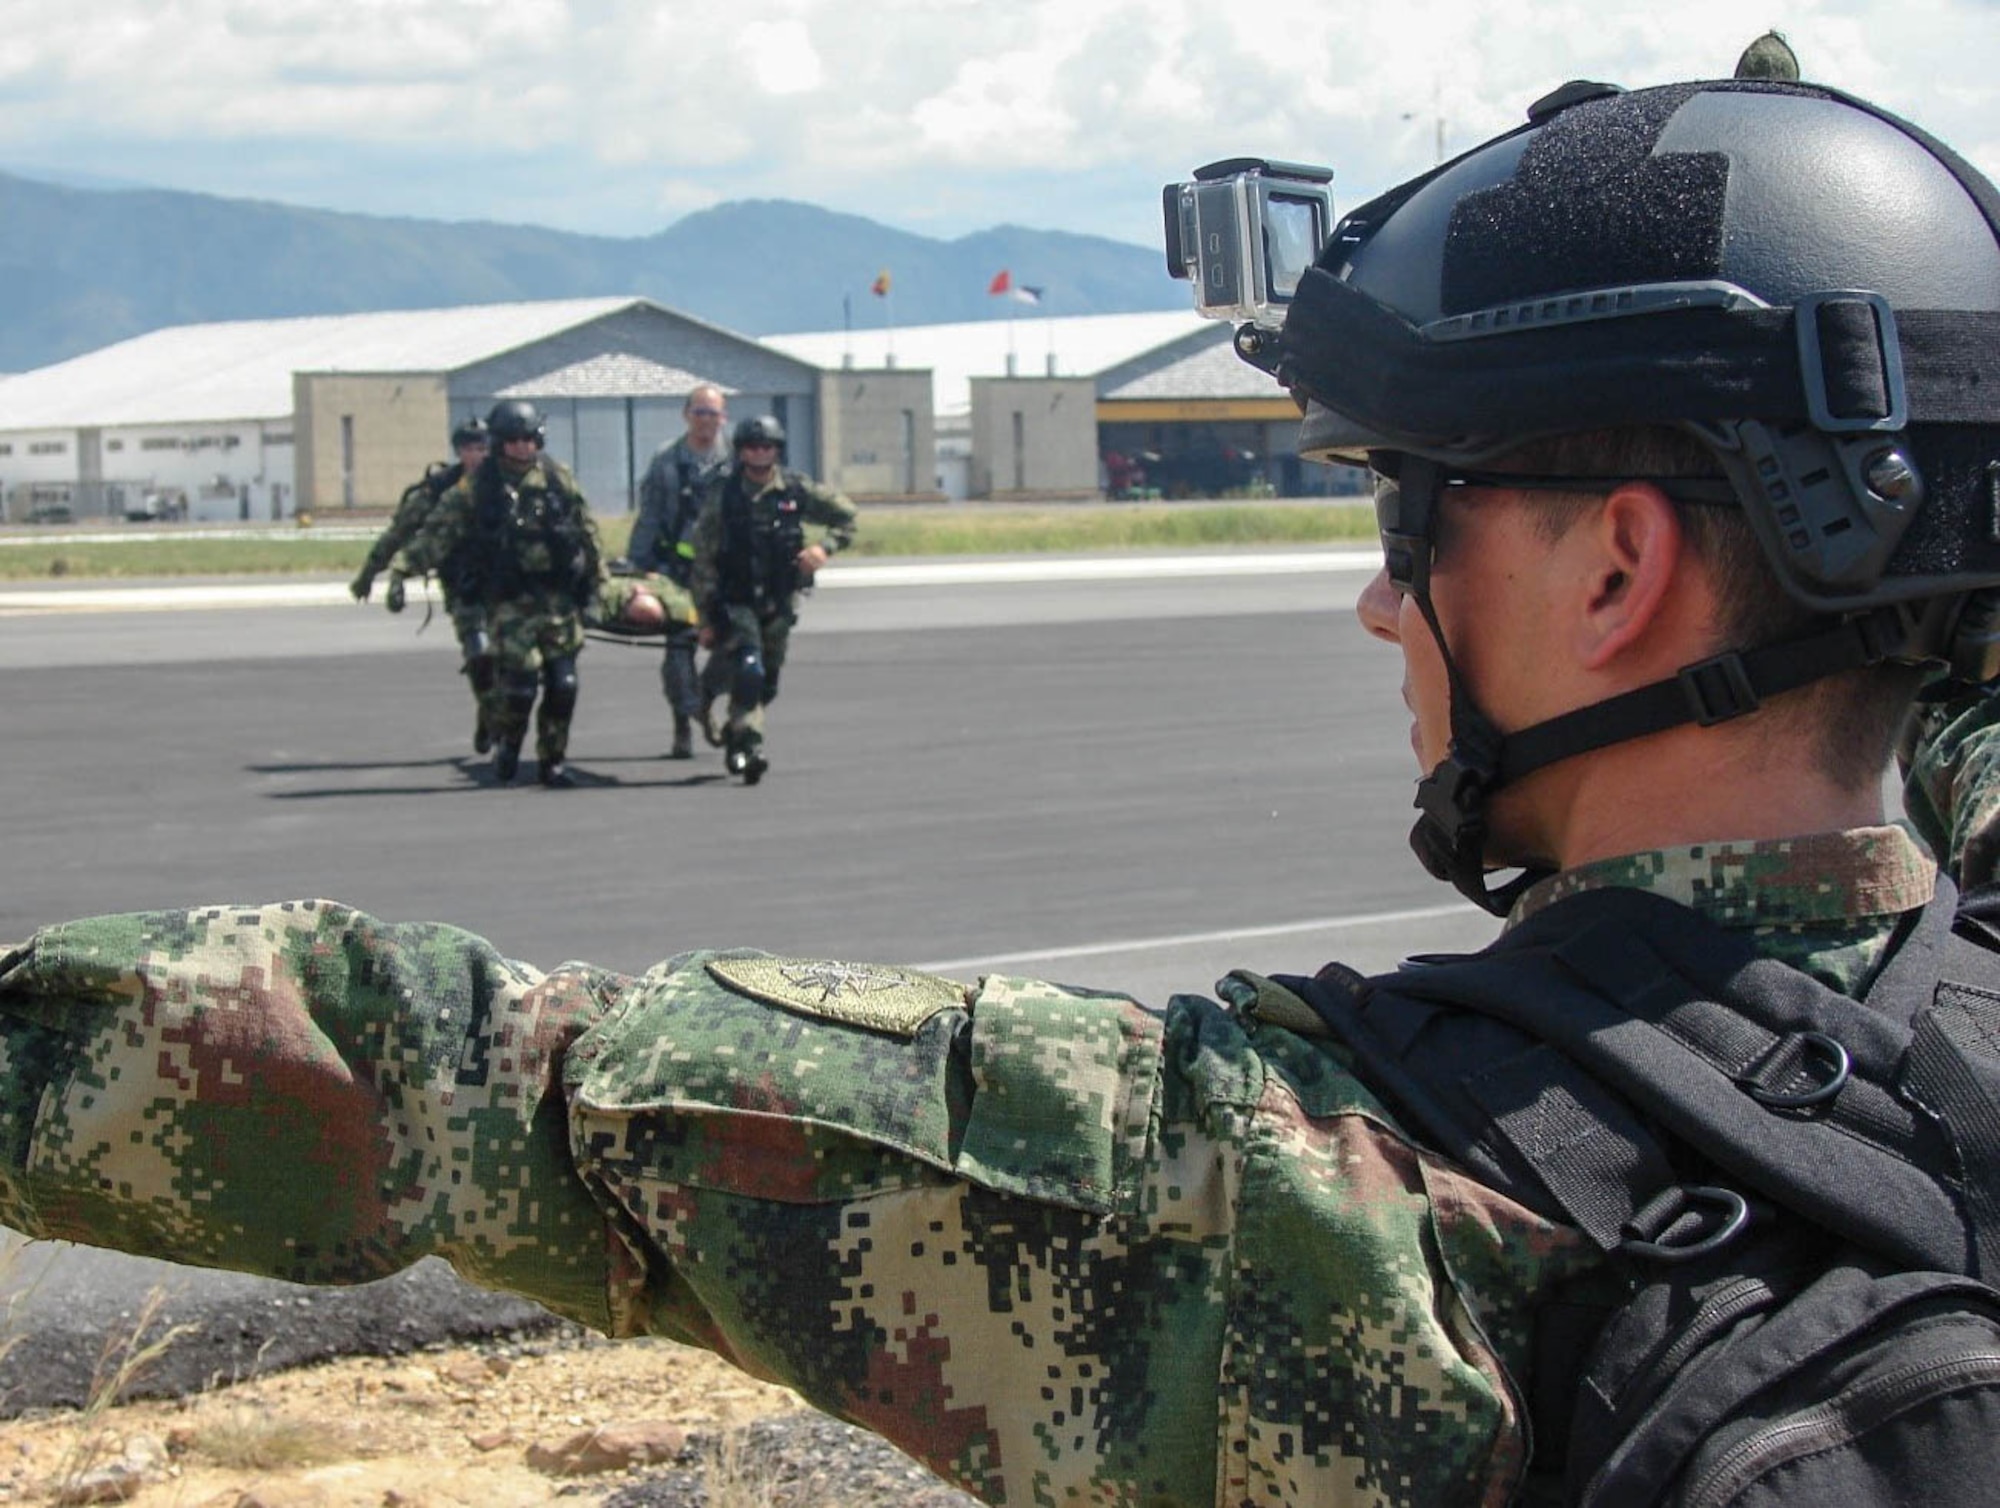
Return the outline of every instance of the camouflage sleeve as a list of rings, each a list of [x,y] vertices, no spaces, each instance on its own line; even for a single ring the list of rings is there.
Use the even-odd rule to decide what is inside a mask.
[[[2000,698],[1984,688],[1953,699],[1919,704],[1905,761],[1905,810],[1912,824],[1953,878],[1966,889],[2000,878]]]
[[[428,512],[402,550],[404,567],[412,574],[438,570],[450,557],[461,541],[471,520],[472,496],[469,480],[462,479],[443,494]]]
[[[22,1230],[321,1283],[371,1278],[433,1251],[470,1275],[620,1334],[647,1331],[699,1343],[894,1441],[991,1502],[1502,1504],[1518,1486],[1527,1451],[1519,1396],[1536,1302],[1581,1267],[1580,1243],[1409,1144],[1370,1094],[1264,981],[1232,975],[1222,1003],[1180,996],[1161,1014],[1117,996],[997,977],[970,986],[909,970],[733,952],[679,957],[635,981],[572,964],[544,977],[446,926],[389,926],[327,902],[111,917],[49,929],[0,961],[0,1219]]]
[[[434,1253],[477,1282],[518,1292],[601,1329],[614,1328],[612,1262],[622,1253],[569,1160],[558,1077],[567,1046],[604,1008],[623,980],[578,966],[543,977],[456,928],[386,924],[326,902],[111,916],[47,929],[0,961],[0,1221],[33,1237],[67,1239],[304,1282],[343,1283],[374,1279]]]
[[[844,494],[813,480],[807,484],[807,505],[804,510],[810,519],[828,531],[820,542],[830,555],[851,547],[858,529],[858,509]]]
[[[429,492],[421,482],[404,491],[389,523],[373,543],[363,568],[368,574],[378,574],[386,568],[397,553],[416,531],[427,514],[431,500]]]
[[[1581,1264],[1577,1240],[1415,1150],[1320,1045],[1212,1002],[1180,996],[1163,1015],[1116,996],[993,977],[973,987],[900,969],[731,953],[680,957],[647,975],[579,1043],[566,1065],[576,1163],[613,1211],[647,1277],[631,1311],[652,1331],[706,1346],[893,1440],[947,1478],[991,1502],[1474,1504],[1507,1502],[1525,1464],[1525,1433],[1510,1373],[1526,1366],[1533,1301]]]

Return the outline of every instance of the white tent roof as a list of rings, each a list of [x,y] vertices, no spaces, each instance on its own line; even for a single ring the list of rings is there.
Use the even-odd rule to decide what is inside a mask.
[[[175,326],[153,332],[47,367],[0,379],[0,431],[288,418],[293,412],[293,373],[300,370],[366,373],[453,371],[645,301],[627,296]]]
[[[1027,377],[1046,375],[1053,354],[1057,376],[1090,376],[1210,323],[1192,310],[1048,318],[1026,312],[1007,320],[771,335],[761,338],[765,345],[823,368],[840,369],[850,353],[854,367],[881,368],[890,352],[898,369],[930,369],[933,374],[933,402],[939,415],[962,415],[970,412],[970,378],[1006,376],[1009,350],[1016,355],[1016,375]]]

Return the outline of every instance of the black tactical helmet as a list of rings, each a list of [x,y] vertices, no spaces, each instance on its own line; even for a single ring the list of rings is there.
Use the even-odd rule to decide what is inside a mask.
[[[486,422],[474,416],[459,424],[453,431],[451,437],[451,444],[454,450],[461,449],[474,445],[485,446],[489,444],[489,431]]]
[[[1373,449],[1407,453],[1472,466],[1543,435],[1629,425],[1677,425],[1704,442],[1733,486],[1786,590],[1808,607],[1834,612],[2000,583],[2000,538],[1990,526],[1987,463],[2000,457],[2000,199],[1974,169],[1914,127],[1829,89],[1761,80],[1682,84],[1627,93],[1606,85],[1570,85],[1530,109],[1530,123],[1354,211],[1341,223],[1295,301],[1283,337],[1283,376],[1311,399],[1300,449],[1357,462]]]
[[[486,422],[493,442],[497,444],[515,439],[532,438],[538,447],[545,443],[542,417],[532,403],[522,400],[503,400],[493,405]]]
[[[739,450],[749,444],[767,442],[776,446],[782,451],[786,438],[782,424],[775,416],[764,415],[742,420],[736,426],[733,433],[733,448]]]
[[[1824,629],[1776,646],[1738,646],[1669,680],[1502,737],[1452,670],[1452,754],[1419,785],[1416,845],[1428,868],[1476,893],[1487,795],[1551,761],[1688,721],[1717,722],[1821,676],[1871,663],[1946,660],[1967,680],[2000,674],[1993,623],[2000,584],[2000,197],[1976,171],[1925,133],[1863,102],[1827,89],[1766,78],[1682,84],[1628,93],[1605,84],[1572,84],[1530,107],[1528,123],[1349,213],[1301,282],[1275,350],[1238,345],[1307,401],[1301,453],[1373,466],[1398,479],[1377,494],[1391,576],[1427,611],[1431,519],[1440,490],[1534,439],[1584,431],[1666,425],[1691,435],[1713,456],[1714,472],[1678,495],[1740,505],[1787,595],[1820,616]]]

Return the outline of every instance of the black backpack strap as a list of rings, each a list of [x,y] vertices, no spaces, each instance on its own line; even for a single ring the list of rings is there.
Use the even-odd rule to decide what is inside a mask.
[[[1984,1190],[1973,1200],[1958,1168],[1991,1170],[1979,1151],[2000,1129],[1980,1073],[2000,1072],[1990,1045],[1970,1054],[1950,1036],[1979,1036],[1979,1013],[1896,1012],[1859,1004],[1782,963],[1759,956],[1749,941],[1666,899],[1634,890],[1602,890],[1552,905],[1477,956],[1364,980],[1333,1013],[1309,998],[1427,1138],[1498,1186],[1546,1214],[1552,1205],[1602,1247],[1653,1257],[1695,1257],[1741,1226],[1755,1197],[1789,1208],[1898,1264],[1959,1272],[2000,1272],[1991,1249],[2000,1223]],[[1975,991],[2000,983],[2000,959],[1983,949],[1949,946],[1955,898],[1946,886],[1906,940],[1882,996],[1937,993],[1936,961],[1948,951]],[[1920,1037],[1942,1036],[1952,1049],[1920,1058],[1936,1066],[1920,1111],[1903,1081],[1912,1014]],[[1683,1145],[1718,1171],[1692,1184],[1671,1175]],[[1934,1116],[1964,1114],[1965,1123],[1949,1141]],[[1468,1015],[1512,1028],[1501,1037],[1457,1019]]]
[[[1519,975],[1492,952],[1370,980],[1331,964],[1311,980],[1285,976],[1275,979],[1307,1002],[1348,1049],[1363,1077],[1425,1144],[1468,1169],[1474,1176],[1548,1218],[1573,1224],[1605,1251],[1621,1246],[1631,1213],[1676,1180],[1664,1147],[1633,1108],[1566,1059],[1558,1049],[1501,1020],[1481,1019],[1414,992],[1428,986],[1432,967],[1473,973],[1476,990],[1519,988]]]
[[[1941,978],[1931,1008],[1916,1023],[1903,1082],[1907,1093],[1935,1117],[1956,1154],[1955,1170],[1974,1232],[1981,1276],[2000,1282],[2000,979],[1995,979],[1995,936],[1974,909],[1960,912],[1958,927],[1944,940]]]

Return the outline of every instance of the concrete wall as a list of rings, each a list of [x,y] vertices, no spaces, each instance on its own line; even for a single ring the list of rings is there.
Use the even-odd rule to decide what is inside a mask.
[[[818,386],[823,458],[819,479],[857,498],[937,499],[943,496],[938,476],[932,379],[929,370],[845,369],[819,374]]]
[[[350,508],[391,507],[431,463],[450,456],[449,435],[455,421],[444,374],[394,373],[377,375],[303,372],[294,373],[294,427],[297,462],[298,509],[327,518]]]
[[[1095,381],[1089,378],[976,378],[971,378],[971,495],[976,498],[1091,498],[1099,496]]]

